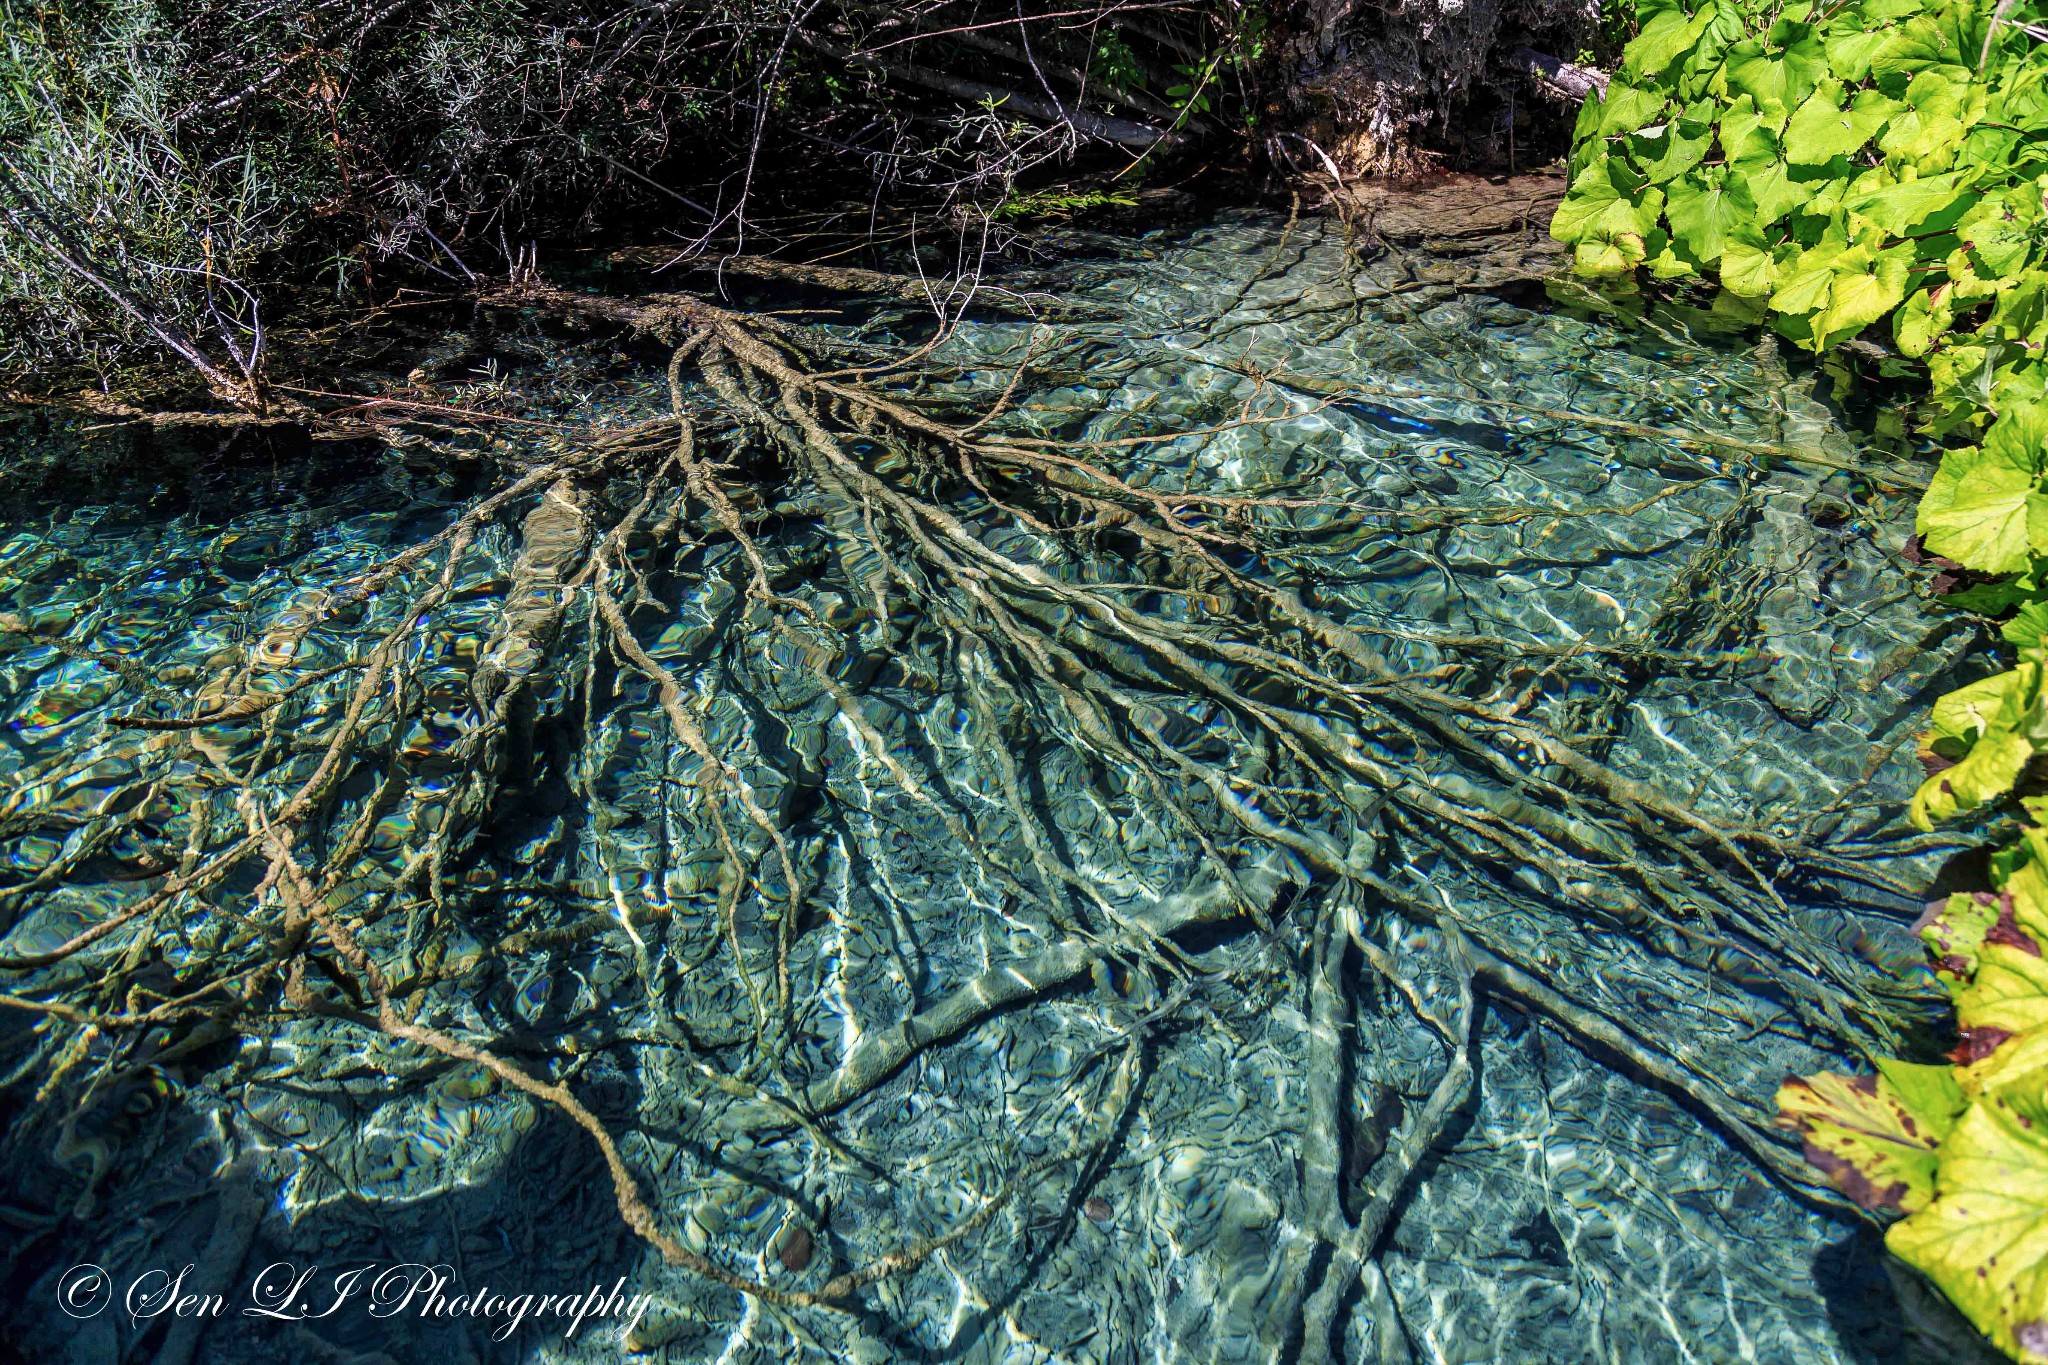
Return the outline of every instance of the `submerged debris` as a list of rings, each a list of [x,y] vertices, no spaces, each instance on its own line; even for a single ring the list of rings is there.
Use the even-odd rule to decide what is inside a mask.
[[[803,1226],[794,1224],[789,1227],[780,1240],[777,1250],[777,1257],[784,1269],[792,1273],[800,1273],[809,1266],[813,1253],[813,1239],[811,1233]]]

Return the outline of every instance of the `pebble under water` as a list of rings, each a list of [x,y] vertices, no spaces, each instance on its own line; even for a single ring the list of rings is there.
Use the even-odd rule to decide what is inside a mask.
[[[709,540],[646,572],[634,628],[790,841],[807,894],[789,960],[799,1029],[772,1061],[756,1053],[748,988],[723,954],[738,939],[759,965],[779,887],[770,876],[719,923],[720,860],[653,688],[600,659],[538,675],[527,754],[484,820],[402,897],[385,888],[457,807],[454,765],[521,551],[511,510],[445,567],[451,587],[409,656],[422,717],[338,788],[333,827],[370,819],[358,877],[332,894],[394,976],[442,970],[433,1021],[565,1081],[610,1125],[659,1218],[691,1247],[756,1280],[804,1288],[956,1224],[1015,1175],[1098,1123],[1110,1135],[1090,1161],[1051,1166],[978,1230],[840,1312],[771,1306],[665,1264],[626,1229],[586,1136],[521,1093],[364,1027],[342,1007],[174,1048],[169,1037],[96,1039],[32,1010],[0,1010],[0,1111],[8,1122],[2,1341],[37,1362],[961,1361],[1005,1365],[1294,1361],[1304,1294],[1331,1256],[1303,1225],[1304,1133],[1317,1086],[1341,1085],[1344,1214],[1368,1204],[1447,1063],[1426,1012],[1452,1008],[1437,931],[1361,903],[1363,933],[1417,977],[1413,1002],[1347,952],[1341,1077],[1317,1048],[1303,966],[1316,879],[1290,864],[1270,932],[1227,920],[1181,935],[1179,979],[1109,962],[928,1042],[877,1086],[834,1090],[848,1056],[1061,939],[888,772],[909,762],[990,848],[1023,849],[963,667],[910,645],[859,677],[860,726],[746,604],[733,545]],[[1392,663],[1417,676],[1493,650],[1489,685],[1567,733],[1599,733],[1605,762],[1724,824],[1796,833],[1903,887],[1809,878],[1784,891],[1802,952],[1883,999],[1907,1034],[1938,1019],[1938,996],[1907,926],[1952,845],[1907,828],[1915,735],[1934,695],[1991,667],[1976,631],[1931,607],[1897,551],[1911,531],[1913,488],[1849,471],[1889,466],[1825,401],[1829,382],[1709,314],[1602,300],[1489,270],[1392,253],[1356,270],[1337,225],[1245,213],[1094,248],[1066,265],[1055,322],[977,310],[933,352],[921,399],[987,408],[1034,347],[1061,358],[1012,392],[998,430],[1092,442],[1132,486],[1291,498],[1292,539],[1257,569],[1313,584],[1322,609],[1370,626]],[[496,484],[485,458],[455,469],[415,444],[326,446],[274,463],[246,441],[212,458],[20,418],[0,489],[0,956],[43,953],[138,900],[193,841],[239,820],[226,770],[275,795],[301,782],[352,683],[346,668],[406,606],[397,584],[337,612],[323,594],[438,530]],[[1338,1321],[1337,1358],[1361,1362],[1885,1362],[1959,1360],[1942,1307],[1885,1263],[1876,1229],[1769,1170],[1696,1102],[1501,992],[1479,993],[1469,1097],[1423,1160]],[[1745,959],[1680,962],[1656,938],[1591,920],[1552,867],[1489,880],[1452,856],[1465,835],[1453,824],[1377,845],[1382,876],[1452,905],[1585,1006],[1654,1043],[1760,1132],[1784,1075],[1860,1064]],[[1085,744],[992,684],[1044,839],[1122,916],[1203,885],[1204,852]],[[644,357],[524,322],[492,343],[522,369],[450,350],[445,402],[521,392],[535,415],[622,423],[666,412],[668,387]],[[80,1000],[116,966],[163,999],[258,932],[239,911],[265,892],[255,862],[131,932],[57,964],[0,976],[14,997]],[[445,1267],[456,1292],[567,1294],[622,1281],[648,1300],[638,1322],[435,1313],[366,1291],[320,1318],[243,1313],[266,1273],[414,1264]],[[758,508],[777,588],[858,633],[856,574],[788,489]],[[304,692],[286,724],[138,731],[121,717],[188,712],[223,675],[247,668]],[[160,1269],[228,1302],[217,1318],[69,1308],[65,1277],[90,1262],[121,1292]],[[981,502],[990,540],[1090,583],[1127,579],[1129,556],[1057,557]],[[915,309],[812,314],[848,340],[922,339]],[[1194,699],[1152,699],[1190,754],[1239,752]],[[1746,459],[1643,435],[1637,425],[1803,449],[1823,462]],[[1450,792],[1502,781],[1459,753],[1414,757]],[[802,1098],[825,1138],[705,1071]],[[1141,582],[1128,601],[1177,620],[1194,608]],[[482,455],[507,459],[547,438],[508,427]]]

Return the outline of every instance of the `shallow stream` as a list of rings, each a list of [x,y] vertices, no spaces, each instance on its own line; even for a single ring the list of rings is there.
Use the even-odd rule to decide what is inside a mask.
[[[1440,933],[1362,902],[1346,912],[1364,940],[1413,965],[1417,1000],[1339,949],[1342,1076],[1317,1046],[1303,908],[1322,894],[1310,871],[1276,864],[1271,928],[1216,918],[1182,934],[1175,975],[1099,960],[906,1050],[879,1084],[852,1087],[845,1060],[1070,939],[1006,889],[976,846],[1059,849],[1114,917],[1203,893],[1205,852],[1115,773],[1116,763],[991,683],[977,711],[970,667],[917,640],[842,676],[860,725],[746,601],[732,544],[639,548],[633,629],[786,837],[807,890],[788,959],[799,1029],[772,1061],[757,1054],[751,986],[718,954],[744,943],[765,982],[768,913],[785,887],[759,885],[720,923],[720,865],[654,687],[605,664],[542,670],[504,790],[480,818],[462,815],[453,755],[475,722],[479,663],[499,669],[524,503],[491,520],[456,561],[335,608],[327,593],[446,525],[496,483],[492,461],[540,458],[546,430],[510,424],[457,468],[418,446],[321,446],[273,460],[245,441],[217,459],[24,419],[0,479],[0,955],[27,957],[134,905],[188,851],[242,817],[222,773],[258,773],[254,790],[288,791],[318,758],[316,735],[349,702],[349,665],[444,571],[449,588],[407,658],[422,717],[336,794],[335,827],[372,822],[357,877],[328,902],[361,922],[393,977],[444,969],[436,1023],[565,1080],[620,1135],[658,1217],[693,1249],[762,1281],[815,1288],[823,1277],[939,1233],[1091,1125],[1107,1125],[1094,1156],[1044,1167],[974,1233],[863,1293],[856,1312],[770,1306],[663,1263],[622,1224],[585,1135],[476,1071],[363,1028],[340,999],[255,1036],[123,1038],[120,1068],[32,1122],[53,1068],[93,1076],[107,1044],[29,1010],[0,1011],[0,1104],[13,1124],[1,1222],[11,1320],[1,1337],[31,1360],[1110,1362],[1295,1360],[1305,1287],[1331,1260],[1305,1223],[1303,1149],[1317,1087],[1341,1086],[1340,1199],[1354,1219],[1447,1067],[1429,1014],[1455,1004]],[[1288,500],[1293,535],[1257,571],[1312,585],[1320,608],[1368,629],[1404,676],[1487,659],[1480,690],[1561,730],[1706,817],[1826,848],[1874,877],[1786,878],[1782,922],[1814,970],[1866,988],[1909,1034],[1937,1016],[1907,924],[1952,845],[1912,836],[1913,738],[1929,701],[1988,666],[1981,639],[1928,605],[1899,553],[1914,493],[1824,400],[1827,384],[1766,341],[1682,308],[1651,311],[1484,266],[1392,252],[1360,269],[1336,225],[1230,214],[1189,231],[1097,244],[1062,268],[1053,322],[978,307],[932,355],[916,396],[985,411],[1034,348],[1061,358],[1017,384],[994,429],[1092,442],[1129,485]],[[1948,1361],[1939,1313],[1883,1265],[1876,1233],[1766,1164],[1730,1128],[1768,1134],[1772,1092],[1786,1074],[1858,1063],[1742,955],[1669,952],[1661,933],[1590,915],[1566,868],[1484,877],[1458,859],[1462,827],[1379,835],[1379,875],[1456,910],[1600,1018],[1678,1057],[1687,1086],[1662,1081],[1511,993],[1482,989],[1469,1043],[1470,1093],[1409,1178],[1367,1273],[1337,1314],[1337,1358],[1356,1362]],[[657,417],[668,408],[658,357],[530,324],[434,362],[450,404],[519,392],[534,420]],[[364,1291],[327,1316],[289,1321],[241,1312],[266,1266],[443,1265],[463,1291],[576,1293],[621,1279],[651,1297],[630,1333],[613,1317],[436,1315]],[[83,954],[0,978],[9,992],[65,999],[117,971],[146,1004],[192,988],[194,967],[260,931],[238,911],[268,890],[251,864]],[[769,491],[760,526],[776,589],[860,630],[859,565],[836,549],[798,490]],[[125,716],[185,714],[238,668],[303,689],[285,722],[167,731],[124,726]],[[67,1273],[89,1261],[122,1293],[154,1268],[227,1300],[218,1318],[60,1303]],[[1454,751],[1397,758],[1452,791],[1544,799]],[[1049,572],[1112,586],[1132,562],[1043,552],[1026,524],[987,532]],[[1192,698],[1152,700],[1191,755],[1239,753],[1222,720]],[[802,315],[850,340],[928,335],[915,308]],[[434,895],[386,892],[441,822],[475,822],[458,854],[411,874]],[[1167,620],[1194,607],[1142,581],[1123,600]],[[705,1068],[799,1098],[808,1128]],[[1043,824],[1021,830],[996,789],[1017,784]],[[988,726],[1007,735],[1015,772],[992,760]]]

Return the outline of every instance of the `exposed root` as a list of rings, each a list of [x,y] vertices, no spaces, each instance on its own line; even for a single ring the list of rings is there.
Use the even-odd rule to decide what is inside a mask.
[[[1383,1361],[1407,1355],[1376,1253],[1445,1124],[1472,1094],[1476,989],[1511,995],[1690,1102],[1785,1180],[1802,1169],[1752,1103],[1599,998],[1604,984],[1501,932],[1416,870],[1424,862],[1511,905],[1567,906],[1581,928],[1682,966],[1702,994],[1670,1005],[1743,1015],[1732,967],[1768,984],[1817,1045],[1874,1051],[1895,1037],[1897,1001],[1803,938],[1784,887],[1859,872],[1849,851],[1716,820],[1609,765],[1598,707],[1581,732],[1532,715],[1532,690],[1562,678],[1602,693],[1626,664],[1715,667],[1715,633],[1545,648],[1446,633],[1427,637],[1453,661],[1413,673],[1389,660],[1413,636],[1315,596],[1285,566],[1310,509],[1400,539],[1468,522],[1635,515],[1720,473],[1614,508],[1374,509],[1287,496],[1162,487],[1133,476],[1122,455],[1175,433],[1083,442],[1037,437],[1007,421],[1027,368],[1086,367],[1035,339],[990,410],[962,416],[886,357],[864,371],[827,368],[842,346],[679,294],[623,301],[530,285],[487,302],[598,318],[669,342],[668,414],[598,436],[568,436],[444,526],[351,580],[312,586],[245,657],[225,662],[188,706],[144,694],[112,751],[134,776],[55,869],[0,891],[0,925],[145,819],[184,837],[142,871],[154,888],[51,948],[0,955],[14,988],[0,1004],[42,1014],[67,1040],[47,1050],[39,1084],[52,1094],[310,1013],[481,1069],[575,1123],[599,1149],[621,1218],[667,1262],[780,1309],[838,1308],[980,1231],[1057,1165],[1096,1162],[1144,1091],[1140,1022],[1074,1125],[943,1229],[807,1289],[766,1282],[672,1232],[616,1134],[550,1066],[428,1019],[515,962],[625,936],[657,1040],[686,1054],[691,1083],[740,1103],[762,1129],[803,1130],[827,1160],[857,1163],[834,1119],[938,1044],[1091,973],[1170,987],[1153,1020],[1193,1008],[1203,970],[1186,931],[1235,919],[1305,939],[1316,1095],[1302,1146],[1301,1224],[1329,1250],[1323,1279],[1297,1302],[1304,1363],[1329,1359],[1341,1305],[1360,1287]],[[1041,945],[926,1003],[903,934],[891,941],[910,1002],[894,1025],[861,1031],[821,1070],[796,1046],[817,1006],[795,974],[804,935],[837,916],[795,812],[829,780],[828,726],[869,805],[846,819],[880,829],[894,803],[939,823],[996,914]],[[598,887],[545,887],[574,913],[508,924],[469,890],[501,805],[548,767],[548,725],[572,732],[580,757],[562,766],[600,834],[621,818],[599,794],[604,716],[633,688],[648,688],[664,734],[659,845],[678,892],[655,897],[608,862]],[[1445,1044],[1441,1077],[1376,1170],[1371,1197],[1347,1219],[1339,1080],[1349,1065],[1349,952],[1358,951]],[[1092,801],[1189,889],[1165,896],[1106,885],[1074,820]],[[880,677],[955,709],[967,779],[905,741]],[[706,1044],[675,1006],[674,982],[695,972],[730,984],[752,1013],[750,1034]],[[1763,460],[1809,452],[1496,402],[1495,407]],[[705,627],[747,642],[724,674],[702,665],[708,647],[664,637],[683,581],[702,587]],[[488,589],[503,601],[473,658],[455,652],[440,621],[453,602]],[[297,662],[312,632],[360,612],[364,652],[337,662]],[[1385,952],[1369,926],[1403,920],[1435,935],[1426,972]],[[176,941],[197,967],[166,992],[140,971],[153,943]],[[516,552],[486,556],[479,538],[508,535],[517,515]],[[801,563],[775,537],[793,523],[808,530]],[[252,890],[220,890],[245,863],[259,869]],[[1268,420],[1249,403],[1218,430]],[[465,920],[489,947],[458,950]]]

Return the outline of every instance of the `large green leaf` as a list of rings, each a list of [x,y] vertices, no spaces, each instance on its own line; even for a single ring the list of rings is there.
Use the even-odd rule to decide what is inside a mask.
[[[2006,125],[2023,133],[2038,133],[2048,121],[2048,87],[2041,83],[2039,66],[2031,66],[2024,74],[1993,82],[1974,82],[1966,80],[1959,85],[1964,98],[1983,106],[1994,122]],[[1916,82],[1930,73],[1915,77]]]
[[[2044,705],[2042,665],[2024,660],[2016,669],[1999,677],[1982,698],[1987,702],[1994,691],[1997,703],[1972,717],[1981,727],[1958,763],[1926,778],[1909,804],[1909,817],[1922,829],[1995,800],[2009,792],[2034,755],[2048,745],[2048,705]],[[1954,717],[1938,716],[1929,748],[1945,758],[1943,728],[1952,734],[1962,727]]]
[[[1782,262],[1775,273],[1776,290],[1769,302],[1773,310],[1793,317],[1818,316],[1828,309],[1836,280],[1867,269],[1871,255],[1865,247],[1848,242],[1841,228],[1831,226],[1813,245]]]
[[[1984,937],[1996,925],[2000,912],[1998,898],[1987,893],[1956,893],[1947,897],[1940,910],[1924,917],[1918,924],[1919,933],[1937,972],[1945,980],[1964,983],[1975,976]]]
[[[1782,271],[1783,281],[1769,299],[1771,309],[1783,314],[1798,316],[1817,314],[1827,308],[1837,274],[1833,266],[1840,253],[1820,253],[1809,251]],[[1821,254],[1823,258],[1818,263],[1805,264],[1806,258]]]
[[[1557,240],[1574,245],[1577,268],[1583,273],[1601,275],[1623,274],[1642,263],[1647,254],[1644,238],[1657,222],[1664,200],[1662,192],[1653,188],[1624,191],[1615,184],[1617,175],[1626,182],[1632,176],[1611,159],[1602,159],[1577,177],[1552,219],[1551,234]]]
[[[1966,131],[1965,125],[1953,114],[1929,113],[1908,109],[1891,121],[1879,142],[1879,148],[1887,156],[1907,161],[1924,170],[1942,169],[1954,163],[1955,154]]]
[[[1785,129],[1783,142],[1786,159],[1794,165],[1816,165],[1859,151],[1902,106],[1875,90],[1858,91],[1844,108],[1841,99],[1844,90],[1838,81],[1826,81],[1819,86],[1795,109]]]
[[[1971,1096],[2017,1092],[2041,1095],[2048,1086],[2048,964],[2041,955],[2048,944],[2048,830],[2037,827],[2026,830],[2018,847],[2002,850],[1993,857],[1994,873],[2000,884],[1999,896],[1976,895],[1961,937],[1984,925],[1974,948],[1961,955],[1969,970],[1959,971],[1956,956],[1940,964],[1955,978],[1951,985],[1963,1045],[1957,1060],[1968,1063],[1955,1073],[1960,1087]],[[2039,797],[2024,802],[2033,818],[2041,818]],[[2033,735],[2037,751],[2048,741],[2048,734]]]
[[[1901,98],[1916,111],[1928,114],[1960,114],[1973,89],[1979,102],[1986,98],[1969,70],[1948,67],[1930,67],[1915,73],[1904,87]]]
[[[1977,738],[1988,731],[2010,694],[2027,684],[2028,678],[2019,670],[2009,670],[1976,681],[1946,693],[1936,700],[1930,711],[1929,748],[1932,753],[1952,759],[1958,759]]]
[[[1964,1313],[2003,1349],[2025,1362],[2048,1362],[2048,1115],[2039,1095],[1983,1097],[1971,1105],[1938,1149],[1934,1200],[1888,1230],[1888,1249],[1929,1276]]]
[[[2024,735],[1999,727],[1981,739],[1958,765],[1928,778],[1915,793],[1909,807],[1910,818],[1921,829],[1931,829],[1935,823],[1969,811],[2007,794],[2036,752]]]
[[[1838,273],[1830,292],[1828,307],[1816,316],[1813,325],[1819,349],[1844,337],[1851,336],[1892,312],[1904,299],[1909,278],[1910,251],[1896,250],[1880,254],[1866,269]]]
[[[1755,223],[1758,211],[1741,176],[1730,177],[1723,167],[1705,167],[1668,186],[1665,215],[1674,236],[1702,263],[1712,263],[1721,256],[1728,235],[1737,228]]]
[[[1911,357],[1924,357],[1952,326],[1954,314],[1949,285],[1943,284],[1930,291],[1923,290],[1911,296],[1895,316],[1894,323],[1895,339],[1902,353]]]
[[[1651,184],[1663,184],[1683,175],[1701,163],[1712,148],[1715,130],[1712,123],[1682,115],[1673,118],[1657,129],[1655,136],[1639,133],[1628,138],[1629,153]]]
[[[1709,0],[1695,14],[1689,15],[1677,8],[1661,10],[1645,21],[1638,36],[1626,46],[1623,56],[1623,73],[1633,80],[1654,76],[1697,43],[1708,22],[1714,17],[1715,5]]]
[[[1967,1105],[1967,1099],[1957,1082],[1952,1068],[1942,1065],[1916,1064],[1897,1059],[1878,1058],[1876,1065],[1886,1086],[1907,1110],[1917,1128],[1925,1132],[1937,1143],[1948,1136]]]
[[[1887,28],[1870,26],[1860,21],[1860,16],[1850,14],[1841,25],[1832,27],[1824,42],[1830,69],[1838,78],[1857,83],[1868,77],[1873,61],[1890,42],[1891,34]]]
[[[1974,342],[1967,332],[1951,332],[1940,348],[1926,356],[1934,409],[1933,424],[1938,431],[1974,430],[1986,422],[1997,369],[1995,349]]]
[[[2040,944],[2020,931],[2007,905],[2004,916],[1992,929],[2024,943],[1987,941],[1980,946],[1978,968],[1970,984],[1956,991],[1957,1023],[1966,1030],[1994,1029],[2013,1035],[2039,1030],[2048,1023],[2048,964],[2042,960]]]
[[[2048,643],[2048,600],[2036,597],[2022,603],[2014,616],[2001,626],[2001,638],[2008,644],[2018,648],[2041,648]]]
[[[1743,298],[1760,298],[1772,292],[1772,252],[1759,231],[1752,225],[1742,225],[1726,233],[1720,264],[1721,282],[1727,291]]]
[[[1924,174],[1953,165],[1968,129],[1986,115],[1986,95],[1982,85],[1970,79],[1970,73],[1946,67],[1934,67],[1916,73],[1902,91],[1907,108],[1894,115],[1878,142],[1879,149],[1887,157],[1916,166]]]
[[[2048,274],[2038,270],[2023,270],[2011,280],[2010,287],[2002,289],[1995,296],[1991,313],[1978,328],[1977,334],[1982,340],[2016,343],[2005,350],[2008,355],[2038,355],[2048,343]]]
[[[1774,137],[1782,131],[1789,114],[1781,104],[1774,103],[1761,110],[1749,95],[1743,94],[1723,106],[1718,122],[1719,138],[1724,158],[1732,160],[1739,155],[1751,132],[1760,128]]]
[[[1875,186],[1846,196],[1843,201],[1843,209],[1869,219],[1892,235],[1902,235],[1935,214],[1952,210],[1968,196],[1961,173],[1952,172]]]
[[[1773,101],[1786,109],[1796,108],[1828,73],[1828,60],[1823,44],[1808,31],[1794,38],[1788,46],[1769,44],[1763,38],[1751,39],[1730,48],[1724,69],[1727,86],[1733,91],[1750,95],[1760,109]]]
[[[1860,4],[1841,12],[1843,22],[1869,25],[1888,24],[1921,14],[1929,7],[1929,0],[1863,0]],[[1932,0],[1938,4],[1943,0]]]
[[[1958,1024],[1969,1033],[1991,1030],[2008,1035],[2039,1034],[2048,1041],[2048,972],[2036,950],[2027,950],[1990,942],[1981,947],[1977,977],[1957,994]],[[2009,1064],[2020,1055],[2018,1048],[2001,1060],[2000,1054],[2010,1043],[1996,1045],[1968,1069],[1977,1089],[2003,1090],[2024,1079],[2037,1091],[2042,1067],[2048,1067],[2048,1052],[2022,1071]],[[2003,1059],[2008,1065],[1992,1066]]]
[[[1617,232],[1601,230],[1585,234],[1574,244],[1574,265],[1579,273],[1590,276],[1615,276],[1627,274],[1645,262],[1650,253],[1644,234],[1629,231]]]
[[[2037,490],[2040,469],[2037,456],[2048,433],[2048,421],[2036,408],[2007,413],[1991,427],[1981,448],[1949,451],[1944,457],[1922,501],[1915,526],[1929,550],[1979,572],[2008,573],[2024,568],[2030,547],[2048,547],[2048,501]]]
[[[2048,964],[2042,961],[2038,924],[2019,925],[2012,911],[2013,896],[2006,895],[2002,914],[1980,947],[1975,977],[1955,991],[1958,1027],[1969,1051],[1958,1058],[1970,1062],[1957,1073],[1959,1084],[1973,1096],[2019,1093],[2042,1094],[2048,1075],[2048,993]]]
[[[1704,264],[1682,244],[1674,240],[1666,230],[1658,227],[1643,237],[1646,253],[1644,268],[1648,269],[1655,279],[1674,279],[1695,277],[1701,273]]]
[[[2008,1038],[1994,1026],[1977,1026],[1965,1030],[1963,1046],[1973,1050],[1966,1055],[1975,1056],[1977,1051],[1987,1049],[1981,1057],[1955,1071],[1959,1086],[1974,1100],[1989,1096],[2024,1094],[2040,1096],[2048,1085],[2048,1031],[2038,1029]]]
[[[1731,163],[1731,172],[1740,178],[1757,207],[1759,227],[1774,223],[1813,198],[1815,187],[1811,183],[1793,179],[1790,168],[1782,155],[1777,138],[1764,127],[1754,126],[1743,138]]]
[[[1957,67],[1966,61],[1973,66],[1978,59],[1982,37],[1980,29],[1968,33],[1951,18],[1945,23],[1941,14],[1923,14],[1900,24],[1893,32],[1892,38],[1871,61],[1872,76],[1903,75],[1934,67]],[[1952,4],[1942,7],[1951,12],[1959,7]]]
[[[1957,228],[1957,234],[1967,245],[1978,273],[1991,280],[2014,277],[2026,266],[2036,250],[2035,223],[2039,215],[2015,208],[2013,201],[2021,196],[2007,194],[1995,203],[1988,199],[1971,210]]]
[[[1614,80],[1599,105],[1600,115],[1595,127],[1595,136],[1603,136],[1633,132],[1651,123],[1668,102],[1667,96],[1659,91],[1628,85],[1619,80]]]
[[[1712,14],[1694,49],[1665,71],[1663,80],[1674,84],[1682,96],[1689,98],[1712,92],[1718,97],[1724,84],[1720,79],[1725,57],[1731,49],[1749,36],[1740,0],[1722,0],[1704,7]]]

